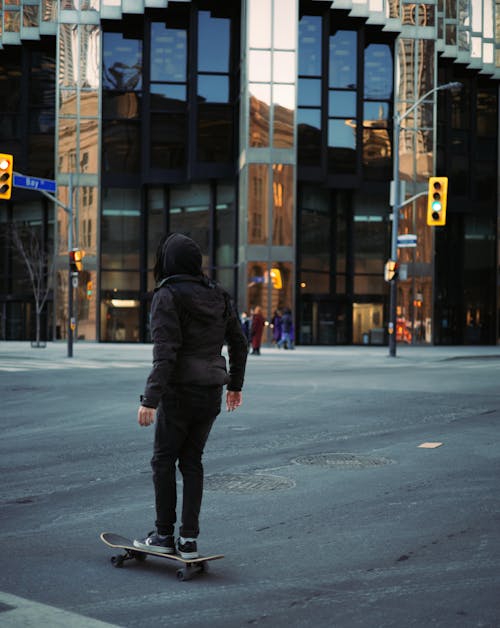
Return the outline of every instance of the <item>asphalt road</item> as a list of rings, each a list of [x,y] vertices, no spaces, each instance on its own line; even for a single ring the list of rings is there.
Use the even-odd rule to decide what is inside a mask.
[[[1,484],[0,537],[2,550],[0,626],[95,627],[110,624],[126,627],[156,628],[160,626],[230,628],[248,626],[362,628],[402,627],[500,627],[500,451],[498,440],[500,417],[500,347],[398,348],[398,358],[389,358],[385,347],[298,348],[294,351],[263,350],[263,356],[250,356],[243,405],[236,413],[222,413],[215,424],[205,455],[206,485],[199,546],[203,553],[225,553],[225,559],[213,563],[210,572],[187,583],[176,581],[176,566],[160,557],[114,569],[109,559],[114,553],[98,539],[100,531],[114,531],[133,538],[152,530],[154,518],[150,466],[153,431],[136,425],[136,408],[150,364],[151,346],[76,344],[73,358],[65,357],[66,346],[56,343],[43,350],[6,342],[0,343],[0,458]],[[418,447],[423,443],[443,443],[435,448]]]

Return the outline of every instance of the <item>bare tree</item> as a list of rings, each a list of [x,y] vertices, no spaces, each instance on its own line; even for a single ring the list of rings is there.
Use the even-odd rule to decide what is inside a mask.
[[[35,346],[40,348],[41,344],[40,339],[41,315],[51,289],[51,282],[53,275],[55,256],[48,251],[44,249],[40,234],[29,224],[25,224],[21,226],[12,223],[10,230],[12,241],[12,245],[22,259],[29,277],[35,303],[36,325],[36,331]]]

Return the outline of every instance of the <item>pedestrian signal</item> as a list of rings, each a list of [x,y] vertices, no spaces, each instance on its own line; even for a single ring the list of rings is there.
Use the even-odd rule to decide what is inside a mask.
[[[430,226],[442,226],[446,224],[447,193],[448,183],[448,177],[431,177],[429,180],[427,216],[427,224]]]
[[[0,154],[0,199],[8,200],[11,199],[13,179],[13,155],[9,154]]]
[[[384,277],[385,281],[389,282],[394,280],[398,278],[398,263],[394,260],[388,260],[385,265],[384,272]]]
[[[84,251],[78,249],[74,249],[69,252],[69,259],[71,272],[79,272],[83,270],[83,263]]]

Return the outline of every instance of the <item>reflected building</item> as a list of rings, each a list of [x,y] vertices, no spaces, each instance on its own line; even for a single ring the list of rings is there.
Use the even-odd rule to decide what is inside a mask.
[[[37,192],[16,187],[10,200],[0,200],[0,339],[30,339],[34,325],[33,300],[22,264],[9,244],[8,223],[29,225],[55,257],[55,271],[46,277],[52,288],[43,316],[45,338],[65,339],[68,328],[68,301],[72,290],[77,339],[108,342],[148,342],[155,248],[164,231],[180,231],[201,244],[204,271],[226,286],[243,312],[261,305],[268,321],[275,310],[289,307],[294,311],[296,344],[386,344],[390,286],[383,278],[391,247],[390,183],[393,178],[394,112],[404,116],[399,143],[399,178],[404,184],[399,233],[417,235],[417,247],[399,249],[397,338],[400,343],[496,344],[499,340],[498,80],[500,76],[500,5],[492,0],[417,2],[398,0],[245,0],[223,3],[212,0],[22,0],[0,3],[0,151],[14,154],[16,172],[57,181],[59,206]],[[447,225],[439,228],[427,227],[427,180],[432,175],[449,176]],[[68,280],[69,243],[86,252],[76,288]],[[462,90],[432,92],[439,84],[462,82]]]

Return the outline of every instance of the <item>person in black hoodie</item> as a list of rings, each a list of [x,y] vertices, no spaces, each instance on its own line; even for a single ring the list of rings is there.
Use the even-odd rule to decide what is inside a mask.
[[[202,454],[212,426],[221,409],[223,385],[227,385],[226,407],[229,412],[242,405],[242,392],[248,348],[237,314],[226,291],[218,284],[202,274],[202,255],[199,247],[192,239],[177,233],[161,238],[157,252],[155,270],[156,286],[151,307],[151,330],[153,342],[153,366],[148,378],[138,411],[138,421],[141,426],[150,426],[156,420],[152,465],[156,510],[156,529],[143,539],[134,541],[134,546],[169,553],[178,552],[184,558],[198,557],[199,516],[203,490]],[[182,518],[176,547],[174,536],[177,504],[176,471],[177,462],[183,478]],[[229,370],[222,352],[223,342],[227,342]]]

